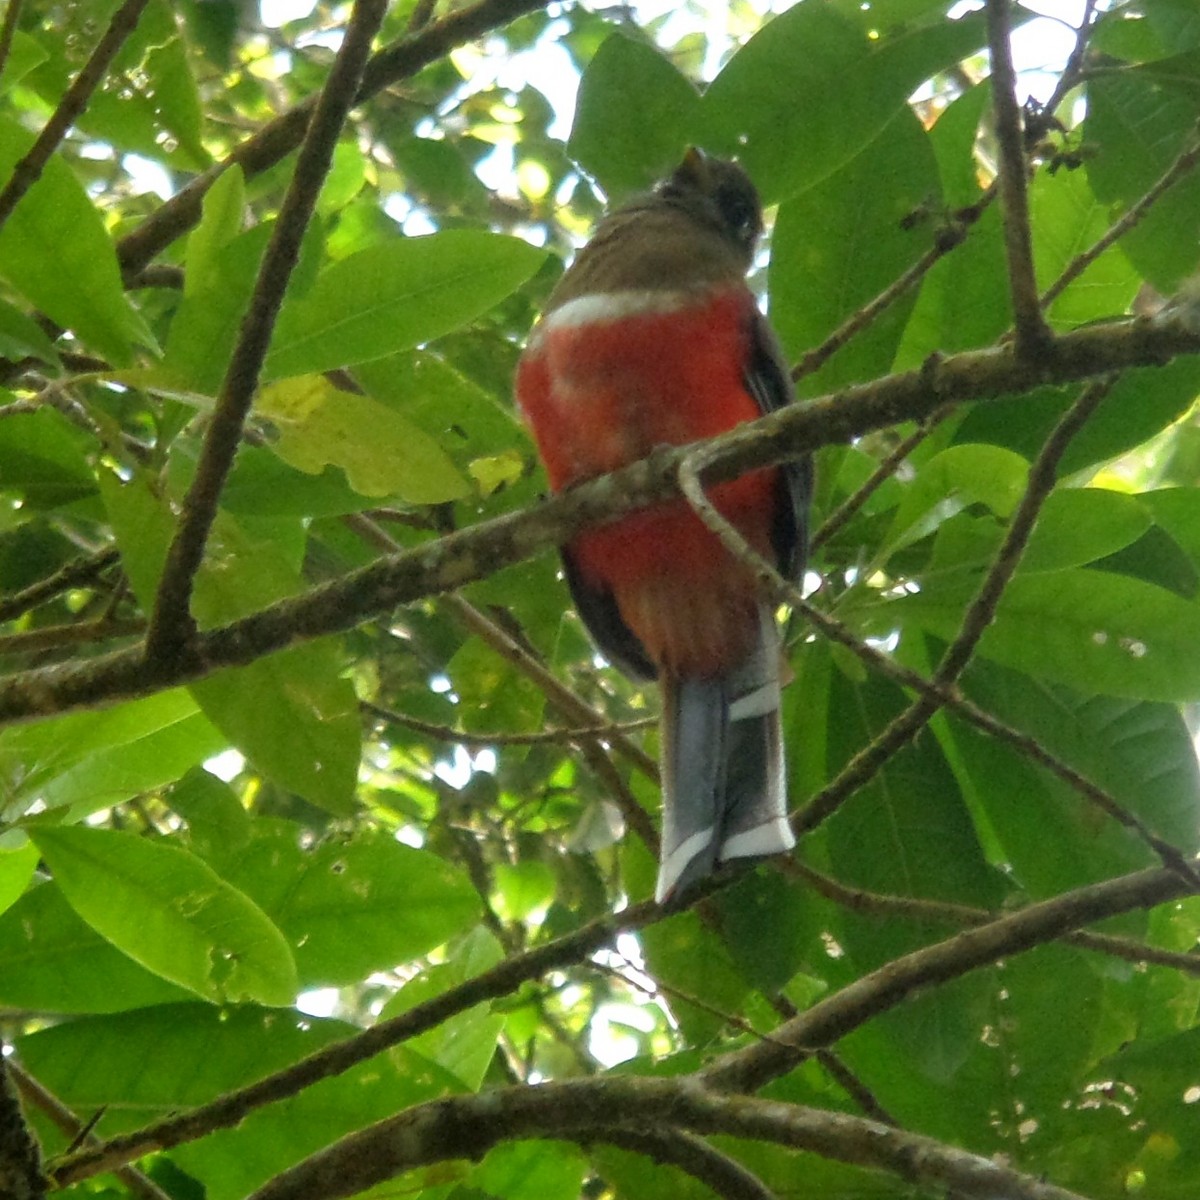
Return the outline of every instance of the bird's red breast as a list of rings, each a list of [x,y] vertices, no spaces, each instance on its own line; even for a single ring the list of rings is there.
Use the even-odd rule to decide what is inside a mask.
[[[517,395],[555,490],[637,461],[659,446],[684,444],[716,435],[762,414],[745,380],[753,322],[759,318],[752,295],[741,279],[679,289],[633,289],[578,295],[550,311],[534,335],[517,371]],[[755,581],[682,500],[653,507],[579,536],[568,549],[586,583],[613,593],[623,619],[656,665],[681,675],[707,677],[728,669],[743,658],[758,629]],[[710,489],[715,506],[761,554],[770,555],[771,528],[778,490],[776,470],[768,468]]]

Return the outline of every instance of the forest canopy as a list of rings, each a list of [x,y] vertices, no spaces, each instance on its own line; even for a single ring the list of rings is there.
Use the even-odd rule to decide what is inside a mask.
[[[325,0],[277,26],[236,0],[10,0],[0,20],[0,1178],[0,1196],[284,1200],[407,1195],[437,1200],[1011,1198],[1015,1200],[1194,1200],[1200,1169],[1200,784],[1192,733],[1200,690],[1200,16],[1191,0],[1086,0],[1040,101],[1010,47],[1034,13],[1008,0],[806,0],[774,10],[696,0],[660,17],[560,0]],[[581,530],[712,481],[814,453],[811,564],[801,587],[763,571],[762,588],[788,617],[784,721],[794,855],[719,877],[673,912],[653,902],[659,816],[658,699],[599,658],[572,608],[555,549]],[[703,445],[672,449],[553,498],[512,400],[513,367],[551,289],[604,209],[652,186],[693,146],[741,161],[767,204],[769,242],[750,275],[792,367],[799,403]]]

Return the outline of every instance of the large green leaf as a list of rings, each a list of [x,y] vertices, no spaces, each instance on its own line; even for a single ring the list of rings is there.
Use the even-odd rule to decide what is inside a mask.
[[[62,1013],[101,1013],[122,1011],[191,998],[192,994],[138,964],[80,918],[54,883],[36,885],[0,917],[0,1004],[10,1009]]]
[[[123,289],[115,250],[98,210],[63,160],[53,157],[0,230],[0,274],[38,309],[73,331],[100,354],[120,366],[131,360],[133,341],[152,341],[144,324],[130,304]],[[8,117],[0,120],[0,178],[7,179],[34,138]]]
[[[487,311],[533,275],[545,260],[545,253],[520,239],[467,229],[378,244],[338,262],[322,273],[309,293],[283,308],[264,368],[265,380],[311,374],[375,359],[444,335]]]
[[[291,1004],[297,991],[296,969],[289,947],[279,930],[248,897],[219,878],[208,866],[179,846],[116,831],[88,828],[35,826],[28,830],[68,902],[85,921],[131,958],[162,977],[218,1003],[250,999],[277,1005]]]
[[[1083,135],[1094,152],[1087,161],[1087,175],[1096,197],[1118,213],[1131,207],[1168,168],[1188,142],[1196,116],[1196,101],[1177,88],[1161,86],[1151,75],[1136,70],[1103,72],[1088,84],[1088,115]],[[1150,283],[1166,294],[1176,289],[1200,259],[1200,177],[1193,171],[1167,191],[1120,241],[1121,250]]]
[[[622,33],[614,33],[604,42],[587,67],[580,82],[576,113],[568,147],[573,157],[601,184],[612,202],[631,192],[649,187],[677,163],[692,139],[701,97],[693,84],[656,47]]]
[[[182,772],[226,748],[228,743],[183,689],[175,689],[101,710],[71,713],[24,726],[12,726],[0,732],[0,770],[6,781],[5,814],[12,820],[36,800],[47,806],[70,805],[76,818],[157,788],[177,778]]]
[[[772,320],[790,360],[817,346],[847,318],[892,283],[927,248],[928,234],[908,227],[904,218],[923,204],[936,204],[940,184],[929,138],[915,114],[905,107],[870,145],[839,170],[780,206],[774,229],[769,277]],[[917,295],[914,289],[841,350],[827,367],[800,382],[804,395],[833,391],[844,384],[886,373]],[[891,181],[886,189],[872,185],[882,175]]]
[[[105,1110],[99,1124],[102,1134],[123,1131],[204,1102],[287,1066],[359,1031],[351,1024],[241,1005],[218,1009],[201,1004],[166,1004],[134,1013],[81,1019],[21,1038],[18,1051],[24,1064],[67,1105],[80,1111]],[[241,1200],[268,1178],[345,1133],[390,1116],[419,1101],[457,1090],[456,1082],[429,1062],[398,1049],[313,1085],[283,1103],[258,1109],[238,1126],[172,1151],[172,1157],[195,1179],[203,1181],[207,1200]]]
[[[208,717],[260,770],[293,791],[335,812],[344,813],[351,807],[359,760],[361,736],[353,687],[342,675],[342,660],[334,641],[317,641],[262,658],[245,667],[221,672],[196,682],[191,691]],[[295,521],[262,522],[251,531],[226,514],[219,514],[208,545],[208,557],[197,578],[193,612],[203,627],[232,620],[295,591],[301,586],[297,568],[283,547],[302,527]],[[138,480],[123,484],[106,477],[101,486],[132,585],[144,607],[151,608],[172,530],[169,510]]]
[[[352,489],[366,497],[394,496],[411,505],[436,504],[465,497],[470,486],[437,443],[399,411],[366,396],[339,389],[323,376],[298,376],[266,387],[258,399],[257,411],[271,420],[280,434],[274,451],[293,467],[316,476],[329,464],[343,468]]]
[[[468,879],[450,864],[431,853],[404,845],[383,832],[365,832],[350,840],[334,839],[303,849],[302,828],[291,823],[257,821],[248,837],[236,845],[211,845],[205,855],[222,877],[253,898],[282,931],[293,948],[303,987],[349,985],[375,971],[389,970],[425,954],[475,924],[480,914],[480,899]]]
[[[495,1053],[497,1039],[506,1022],[504,1016],[490,1012],[488,1004],[480,1004],[459,1013],[406,1043],[407,1048],[433,1061],[458,1078],[467,1089],[478,1091]],[[406,984],[388,1003],[380,1013],[380,1020],[387,1020],[436,997],[496,965],[503,957],[502,948],[491,933],[481,926],[471,931],[454,949],[453,956],[445,963],[431,967]]]
[[[1109,229],[1109,209],[1099,204],[1092,193],[1087,176],[1082,170],[1061,170],[1056,173],[1040,172],[1031,183],[1029,201],[1034,254],[1039,289],[1050,287],[1076,256],[1088,249]],[[1047,314],[1053,327],[1066,330],[1099,319],[1116,317],[1126,312],[1142,283],[1120,247],[1111,247],[1091,262],[1085,271],[1051,304]]]
[[[63,416],[52,408],[43,408],[35,412],[11,414],[0,423],[0,489],[19,493],[23,504],[39,509],[57,508],[94,494],[96,486],[94,474],[87,460],[88,439]]]
[[[1189,411],[1200,386],[1200,362],[1193,356],[1183,356],[1161,367],[1132,369],[1123,373],[1064,453],[1059,473],[1067,477],[1136,447]],[[974,405],[954,435],[960,442],[988,442],[1009,447],[1033,460],[1056,423],[1078,395],[1078,388],[1044,388],[1019,396]]]
[[[874,42],[828,4],[807,0],[770,21],[732,59],[705,93],[701,111],[702,127],[716,149],[739,156],[759,184],[767,201],[777,201],[815,184],[853,158],[891,121],[922,82],[973,52],[987,40],[981,13]]]
[[[1200,607],[1162,588],[1121,575],[1086,569],[1019,575],[1007,586],[994,619],[978,646],[981,654],[1038,678],[1101,694],[1153,700],[1179,701],[1200,698],[1200,658],[1192,651],[1200,635]],[[918,628],[947,640],[955,636],[975,587],[971,581],[931,581],[921,592],[882,603],[873,603],[864,613],[871,629]]]

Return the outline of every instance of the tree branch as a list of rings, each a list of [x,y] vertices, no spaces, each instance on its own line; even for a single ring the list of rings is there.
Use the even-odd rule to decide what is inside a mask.
[[[1009,11],[1010,0],[987,0],[986,5],[996,131],[999,148],[999,180],[1004,219],[1003,224],[1018,357],[1032,361],[1042,356],[1052,336],[1044,321],[1039,303],[1034,269],[1027,197],[1027,167],[1020,111],[1016,97],[1016,78],[1011,55]]]
[[[387,11],[387,0],[355,0],[346,32],[324,86],[317,99],[292,179],[281,205],[200,454],[195,475],[182,504],[182,512],[170,546],[145,641],[145,656],[151,662],[169,660],[196,630],[189,611],[192,591],[222,489],[237,451],[279,309],[340,133],[356,96],[374,37]]]
[[[325,1200],[352,1195],[412,1168],[454,1158],[478,1158],[497,1143],[527,1137],[563,1137],[586,1144],[604,1140],[612,1128],[611,1114],[619,1115],[620,1128],[636,1133],[665,1125],[699,1134],[721,1134],[783,1145],[855,1165],[878,1169],[925,1188],[952,1188],[963,1198],[1023,1200],[1084,1200],[1080,1196],[961,1149],[856,1116],[753,1098],[721,1095],[687,1077],[670,1079],[610,1077],[504,1089],[477,1096],[458,1096],[421,1105],[347,1137],[279,1175],[250,1196],[250,1200]]]
[[[1153,906],[1191,893],[1174,872],[1163,869],[1151,869],[1082,888],[1034,905],[896,959],[853,982],[773,1031],[770,1039],[720,1057],[698,1075],[710,1087],[750,1093],[786,1073],[813,1050],[830,1045],[879,1014],[894,1007],[918,990],[948,981],[1086,925],[1120,913]]]
[[[20,673],[0,682],[0,724],[148,694],[160,688],[197,679],[221,668],[245,664],[288,646],[349,628],[396,605],[457,588],[570,539],[583,529],[670,497],[678,492],[678,468],[696,446],[665,448],[641,462],[578,487],[530,509],[490,520],[371,564],[293,598],[285,599],[239,620],[201,634],[168,661],[147,661],[136,647],[77,663]],[[987,398],[1026,390],[1038,384],[1085,379],[1137,365],[1162,365],[1175,355],[1200,352],[1200,334],[1187,310],[1169,316],[1087,326],[1055,338],[1051,359],[1034,365],[1018,359],[1009,345],[930,359],[922,368],[846,388],[840,393],[773,413],[712,440],[705,474],[713,483],[905,420],[920,420],[949,401]]]
[[[70,1139],[75,1139],[84,1133],[85,1126],[73,1112],[18,1063],[9,1059],[7,1066],[19,1092],[33,1105],[46,1114],[58,1129]],[[114,1175],[123,1182],[137,1200],[170,1200],[169,1196],[151,1179],[141,1171],[131,1166],[123,1166],[115,1169]],[[86,1139],[94,1141],[94,1135],[86,1134]]]
[[[27,1124],[15,1089],[8,1060],[0,1048],[0,1195],[7,1200],[45,1200],[48,1182],[42,1170],[40,1149]]]

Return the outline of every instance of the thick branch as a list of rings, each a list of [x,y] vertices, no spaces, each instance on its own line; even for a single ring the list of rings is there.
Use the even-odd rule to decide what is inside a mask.
[[[242,665],[300,642],[344,630],[397,605],[455,589],[570,539],[584,528],[674,495],[678,487],[678,470],[695,445],[661,450],[649,459],[569,491],[530,510],[505,515],[379,561],[294,598],[278,602],[231,624],[199,634],[181,653],[164,662],[146,662],[138,649],[123,650],[82,663],[64,664],[14,675],[0,683],[0,724],[49,715],[151,693],[161,688],[195,680],[223,667]],[[1027,390],[1041,383],[1064,383],[1138,365],[1162,365],[1175,355],[1200,352],[1200,334],[1186,312],[1168,319],[1141,319],[1084,327],[1055,339],[1052,357],[1038,365],[1019,360],[1009,345],[929,360],[921,369],[846,388],[843,392],[771,414],[712,441],[705,477],[717,482],[825,445],[846,442],[869,431],[907,420],[920,420],[949,401],[988,398]]]
[[[422,1105],[347,1137],[276,1177],[252,1195],[251,1200],[324,1200],[351,1195],[411,1168],[455,1158],[478,1158],[499,1142],[531,1137],[561,1137],[586,1143],[604,1140],[615,1115],[623,1129],[636,1133],[665,1126],[701,1134],[722,1134],[783,1145],[855,1165],[882,1170],[923,1188],[952,1189],[959,1197],[1018,1200],[1084,1200],[1077,1195],[961,1149],[856,1116],[750,1098],[721,1095],[700,1086],[688,1077],[671,1079],[610,1077],[455,1097]]]
[[[42,1200],[46,1195],[47,1182],[42,1171],[40,1150],[25,1120],[6,1058],[0,1051],[0,1195],[9,1200]]]
[[[1010,0],[987,0],[988,36],[991,65],[996,132],[999,149],[999,178],[1008,273],[1015,324],[1016,347],[1021,358],[1037,359],[1049,342],[1050,334],[1044,321],[1039,302],[1034,268],[1028,204],[1027,165],[1020,111],[1016,97],[1016,77],[1012,61],[1010,38]]]

